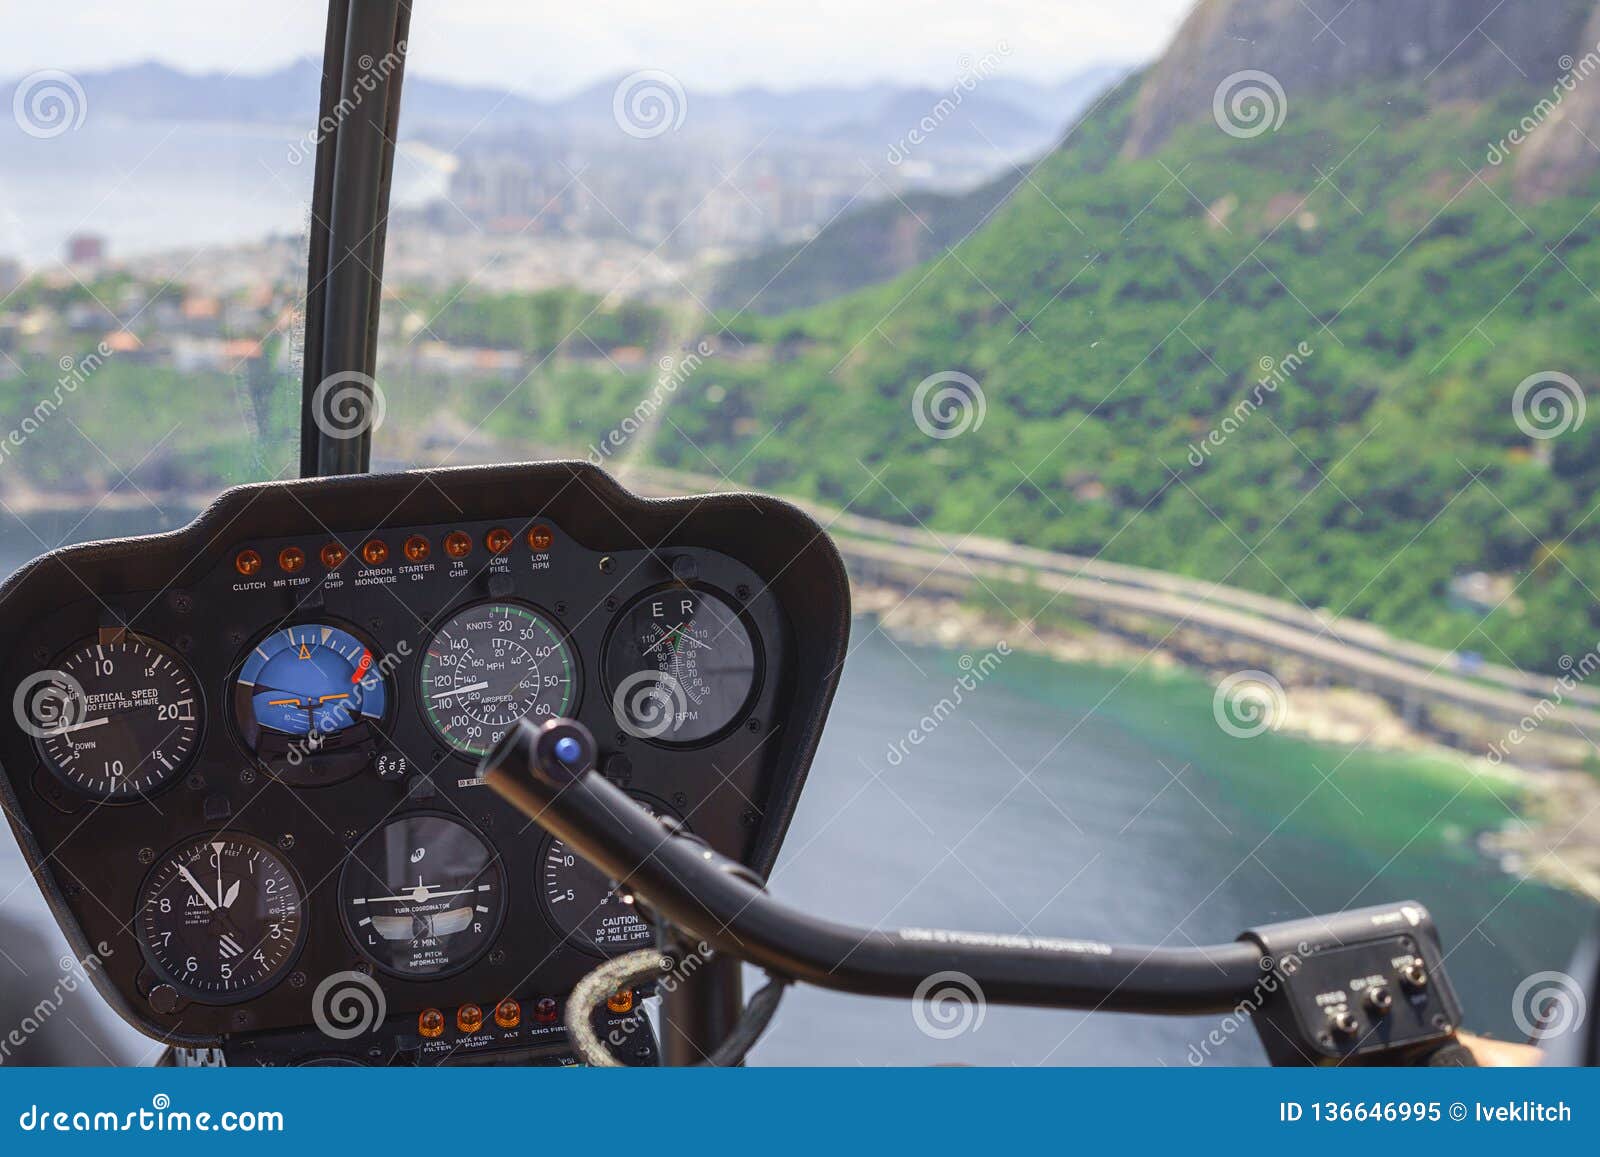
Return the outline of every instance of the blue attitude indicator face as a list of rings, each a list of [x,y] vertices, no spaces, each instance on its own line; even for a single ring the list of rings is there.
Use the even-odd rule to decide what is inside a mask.
[[[250,712],[257,727],[292,736],[334,736],[366,720],[381,721],[386,709],[386,681],[374,666],[374,658],[368,646],[345,630],[322,624],[289,626],[266,637],[253,649],[240,670],[237,681],[241,699],[248,695]]]

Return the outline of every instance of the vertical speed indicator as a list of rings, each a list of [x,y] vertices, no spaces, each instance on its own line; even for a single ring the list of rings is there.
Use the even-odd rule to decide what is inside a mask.
[[[35,737],[43,760],[54,774],[82,794],[112,802],[134,802],[164,786],[180,774],[196,750],[200,728],[201,702],[190,668],[175,653],[152,641],[129,634],[119,642],[84,642],[61,660],[57,668],[34,676],[17,692],[18,717]]]

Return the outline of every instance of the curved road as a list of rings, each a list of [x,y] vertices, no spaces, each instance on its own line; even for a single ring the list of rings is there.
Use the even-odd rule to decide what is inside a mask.
[[[978,580],[1033,586],[1106,610],[1143,615],[1255,645],[1310,662],[1353,685],[1367,687],[1405,703],[1439,703],[1463,709],[1510,726],[1530,716],[1583,739],[1600,733],[1600,689],[1580,685],[1563,692],[1566,702],[1555,704],[1556,679],[1498,664],[1481,664],[1464,673],[1457,654],[1394,638],[1372,624],[1334,617],[1266,596],[1162,572],[1047,551],[977,536],[956,537],[859,516],[806,501],[787,499],[811,513],[838,542],[841,552],[861,571],[917,587],[932,582],[942,589],[964,589]],[[628,469],[624,482],[645,493],[661,496],[738,489],[719,479],[653,469]]]

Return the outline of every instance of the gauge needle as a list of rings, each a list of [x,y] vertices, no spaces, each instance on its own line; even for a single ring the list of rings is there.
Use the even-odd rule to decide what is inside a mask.
[[[180,874],[189,884],[211,910],[216,911],[218,906],[199,883],[186,866],[180,866],[178,870]]]
[[[681,623],[676,626],[667,630],[657,642],[645,650],[644,654],[650,654],[672,639],[675,634],[680,631],[685,624]]]
[[[646,650],[645,654],[651,653],[676,636],[677,642],[686,642],[704,649],[712,649],[709,645],[687,634],[683,629],[688,623],[681,623],[667,631],[663,638]]]
[[[487,689],[490,685],[486,680],[467,685],[432,694],[429,699],[438,699],[475,692]]]
[[[437,898],[452,896],[473,894],[476,890],[471,888],[452,890],[432,890],[430,886],[420,886],[403,895],[383,896],[366,898],[366,903],[391,902],[420,902]]]

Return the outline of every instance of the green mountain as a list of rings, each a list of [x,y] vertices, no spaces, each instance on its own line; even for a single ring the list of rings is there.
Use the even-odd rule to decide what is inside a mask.
[[[767,316],[817,304],[848,292],[884,282],[943,253],[981,226],[1028,175],[1026,166],[1007,171],[976,188],[962,193],[915,191],[878,200],[830,221],[809,240],[786,244],[732,260],[711,273],[706,291],[711,305],[734,314],[749,310]],[[1072,124],[1104,102],[1107,91],[1129,70],[1115,66],[1099,66],[1086,70],[1060,86],[1059,95],[1071,110]],[[899,124],[881,115],[876,124],[882,139],[893,139],[938,99],[937,94],[920,109],[901,101]]]
[[[1199,5],[1165,59],[1125,86],[1029,175],[974,235],[890,283],[777,319],[746,312],[728,322],[738,356],[712,360],[674,400],[669,416],[686,437],[660,439],[653,452],[669,465],[705,472],[708,462],[751,483],[957,534],[970,531],[1196,575],[1374,620],[1413,637],[1551,671],[1595,645],[1600,616],[1600,414],[1582,421],[1583,389],[1600,369],[1600,204],[1600,117],[1600,22],[1591,3],[1550,3],[1509,13],[1491,4],[1362,0],[1318,14],[1297,0],[1234,0]],[[1516,591],[1487,614],[1451,603],[1452,578],[1480,571],[1509,578]]]

